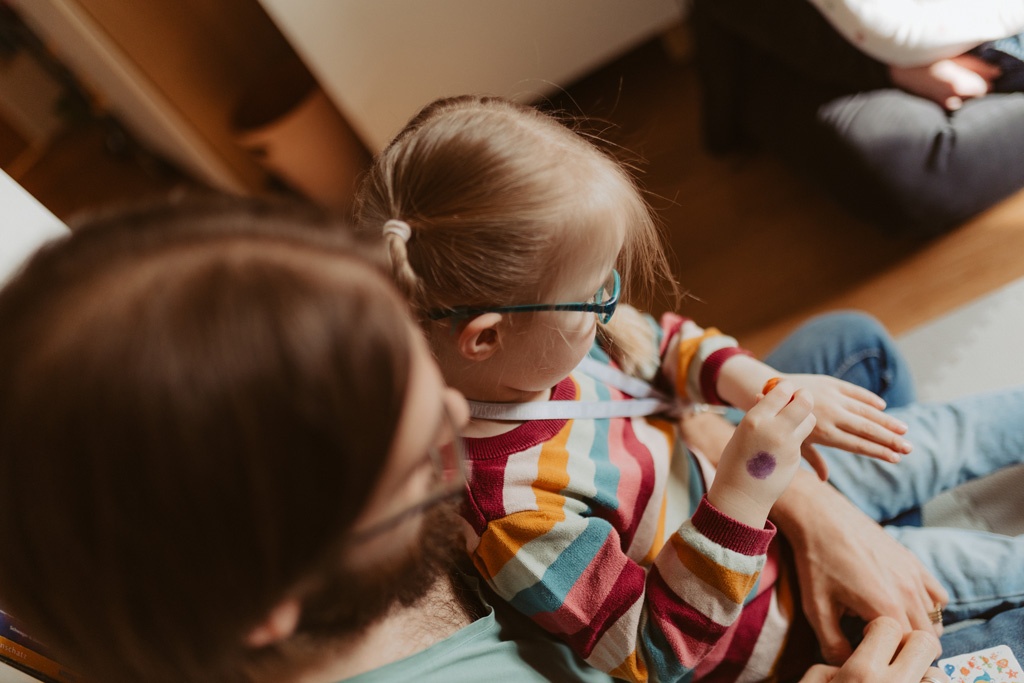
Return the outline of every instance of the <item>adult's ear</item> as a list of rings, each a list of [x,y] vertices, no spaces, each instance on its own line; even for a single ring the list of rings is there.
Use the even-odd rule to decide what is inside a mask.
[[[468,360],[481,361],[491,357],[500,348],[500,333],[498,326],[502,319],[501,315],[497,313],[484,313],[469,320],[459,328],[457,346],[460,354]]]
[[[246,638],[246,645],[255,648],[259,648],[280,642],[290,637],[296,631],[301,613],[301,604],[298,598],[291,597],[285,599],[276,605],[267,616],[265,620],[250,631]]]

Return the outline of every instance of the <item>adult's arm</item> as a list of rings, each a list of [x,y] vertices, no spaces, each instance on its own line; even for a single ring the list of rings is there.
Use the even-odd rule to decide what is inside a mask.
[[[904,633],[914,630],[934,630],[927,614],[936,603],[947,604],[949,595],[912,553],[897,542],[840,493],[808,472],[799,473],[773,509],[771,517],[793,548],[804,612],[817,636],[825,659],[832,664],[842,663],[850,656],[851,647],[839,627],[839,618],[848,612],[869,621],[884,616],[894,619]]]
[[[959,55],[984,42],[1024,32],[1024,4],[1018,0],[809,0],[822,14],[851,44],[877,60],[890,65],[905,67],[921,66]]]

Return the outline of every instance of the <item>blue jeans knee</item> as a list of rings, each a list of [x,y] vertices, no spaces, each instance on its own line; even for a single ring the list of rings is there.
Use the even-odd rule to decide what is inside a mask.
[[[913,403],[916,394],[909,367],[887,330],[872,316],[858,311],[842,311],[817,316],[808,321],[795,331],[765,358],[765,362],[783,372],[828,374],[865,388],[881,396],[891,408]]]

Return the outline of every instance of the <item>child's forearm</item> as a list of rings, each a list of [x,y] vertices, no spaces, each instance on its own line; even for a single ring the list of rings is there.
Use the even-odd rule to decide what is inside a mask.
[[[717,391],[720,397],[732,405],[743,410],[749,410],[754,404],[758,395],[767,380],[781,374],[776,370],[749,355],[736,355],[724,362],[720,370],[717,383]]]

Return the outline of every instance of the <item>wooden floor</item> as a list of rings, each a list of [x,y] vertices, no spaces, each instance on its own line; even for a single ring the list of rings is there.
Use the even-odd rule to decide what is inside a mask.
[[[927,243],[890,237],[850,217],[804,182],[768,158],[714,159],[701,149],[698,136],[698,93],[691,63],[669,57],[660,40],[653,40],[551,98],[554,107],[586,115],[607,140],[640,156],[641,180],[662,221],[681,285],[691,293],[681,311],[706,325],[714,325],[739,337],[748,348],[762,353],[810,313],[851,306],[877,315],[898,334],[1024,274],[1024,193],[944,237]],[[167,189],[190,181],[108,151],[97,131],[86,130],[70,136],[26,175],[22,184],[62,218],[99,203]]]
[[[659,41],[652,41],[553,98],[554,106],[606,121],[599,126],[607,139],[640,155],[643,182],[663,222],[668,243],[674,253],[679,281],[692,295],[681,311],[701,322],[735,334],[751,350],[763,353],[811,313],[838,308],[859,308],[875,314],[897,334],[1024,275],[1024,192],[944,237],[929,242],[889,236],[847,215],[810,185],[767,157],[716,159],[701,149],[698,131],[698,91],[692,63],[670,59]]]

